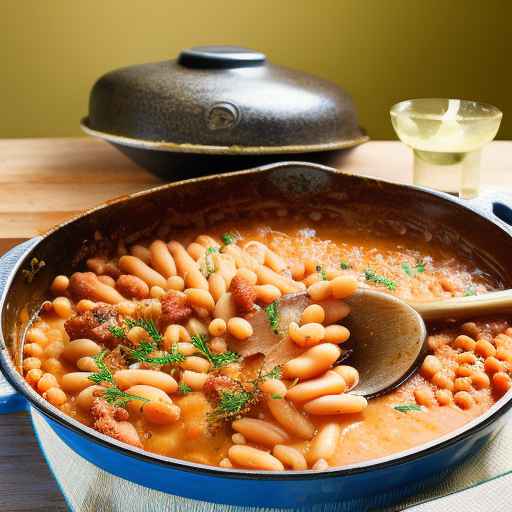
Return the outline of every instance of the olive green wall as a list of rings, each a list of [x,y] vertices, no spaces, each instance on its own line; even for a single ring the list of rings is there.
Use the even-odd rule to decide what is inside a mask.
[[[405,98],[431,96],[472,98],[492,103],[504,110],[504,121],[498,137],[512,139],[512,95],[511,70],[512,2],[488,0],[182,0],[0,0],[0,137],[32,137],[80,135],[78,120],[86,113],[88,93],[95,79],[108,70],[125,65],[172,58],[184,47],[203,44],[236,44],[262,50],[274,62],[307,71],[335,81],[351,92],[358,107],[361,123],[373,138],[395,138],[389,124],[388,109],[391,104]]]

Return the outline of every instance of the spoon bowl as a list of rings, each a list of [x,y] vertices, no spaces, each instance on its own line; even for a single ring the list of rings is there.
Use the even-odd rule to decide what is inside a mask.
[[[363,288],[344,301],[351,307],[351,314],[343,320],[343,324],[350,330],[351,335],[352,353],[347,361],[359,371],[359,384],[350,392],[368,398],[373,398],[394,389],[411,376],[426,354],[427,348],[425,341],[427,333],[424,321],[417,311],[402,300],[392,295],[376,290]]]
[[[405,301],[388,293],[368,288],[359,288],[353,295],[343,301],[350,306],[351,312],[342,322],[350,331],[350,355],[345,351],[342,357],[358,370],[360,378],[358,384],[350,393],[362,396],[368,399],[383,395],[406,381],[421,363],[427,352],[425,321],[455,319],[459,320],[500,313],[512,313],[512,290],[504,290],[475,296],[459,297],[437,301]],[[287,337],[287,325],[292,321],[298,322],[304,309],[311,303],[306,291],[283,296],[279,302],[281,331],[275,333],[271,328],[264,310],[257,311],[250,319],[254,333],[247,341],[232,341],[230,348],[245,357],[261,354],[265,356],[263,370],[269,370],[299,355],[303,350]]]

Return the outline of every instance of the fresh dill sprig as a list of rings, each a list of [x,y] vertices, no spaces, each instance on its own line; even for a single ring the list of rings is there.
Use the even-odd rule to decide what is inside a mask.
[[[257,377],[257,378],[252,381],[251,381],[254,385],[258,385],[262,382],[267,379],[280,379],[282,374],[282,370],[281,366],[275,366],[273,369],[268,372],[264,374],[261,373],[261,369],[260,371]]]
[[[178,351],[176,346],[173,346],[170,352],[158,357],[150,357],[149,354],[158,349],[153,343],[146,342],[142,342],[134,349],[130,350],[129,356],[138,361],[153,364],[165,365],[170,364],[175,364],[183,362],[185,360],[185,356]]]
[[[145,403],[150,401],[148,399],[138,396],[129,394],[121,390],[115,386],[113,386],[105,389],[102,396],[108,403],[114,406],[121,407],[125,408],[128,402],[132,401],[137,400],[141,401]]]
[[[117,326],[111,325],[113,326],[109,326],[108,330],[114,337],[119,338],[123,338],[127,335],[126,334],[123,328],[119,326],[115,325]]]
[[[422,407],[416,404],[410,403],[412,404],[402,404],[394,405],[393,408],[399,412],[405,413],[423,411]]]
[[[281,366],[275,366],[273,369],[266,374],[263,375],[263,379],[280,379],[282,374],[282,370]]]
[[[225,391],[221,391],[219,395],[219,401],[215,409],[208,414],[207,418],[210,423],[227,420],[237,416],[243,412],[251,402],[255,399],[255,395],[252,393],[244,390],[236,391],[227,390]]]
[[[163,339],[162,335],[159,332],[154,321],[151,319],[139,319],[135,320],[129,319],[125,319],[125,322],[128,328],[136,327],[140,327],[144,329],[155,343],[159,344]]]
[[[184,383],[180,383],[178,386],[178,390],[180,394],[184,395],[187,394],[192,391],[192,388],[188,385]]]
[[[327,273],[323,265],[317,265],[316,268],[316,272],[320,274],[321,280],[327,280]]]
[[[194,346],[198,352],[210,362],[214,368],[219,368],[232,363],[238,361],[240,356],[237,353],[229,351],[223,353],[217,354],[212,353],[206,342],[206,338],[201,335],[195,335],[191,337],[191,341]]]
[[[345,270],[350,269],[351,267],[350,263],[348,261],[342,260],[340,262],[340,269]]]
[[[141,397],[129,394],[119,389],[115,384],[112,373],[104,362],[104,358],[107,352],[106,349],[94,357],[97,366],[99,371],[89,375],[88,379],[98,385],[107,383],[110,385],[104,391],[102,396],[109,404],[120,407],[125,407],[129,401],[135,400],[139,400],[143,402],[148,402],[149,400]]]
[[[277,335],[279,333],[280,317],[279,309],[279,305],[278,301],[274,301],[265,308],[265,312],[267,316],[268,320],[273,332]]]
[[[390,290],[395,290],[397,285],[396,286],[396,282],[382,275],[376,274],[372,269],[368,269],[364,271],[365,280],[367,280],[384,286]]]
[[[93,373],[87,378],[96,384],[108,383],[114,385],[113,375],[109,369],[104,362],[104,358],[107,353],[107,350],[104,350],[94,357],[95,362],[98,368],[98,372]]]

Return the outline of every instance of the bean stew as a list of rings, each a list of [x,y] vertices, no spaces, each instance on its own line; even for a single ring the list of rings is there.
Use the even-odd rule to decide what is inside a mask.
[[[318,209],[303,213],[280,206],[256,209],[252,216],[239,221],[214,219],[207,226],[160,230],[121,241],[87,259],[82,267],[72,274],[54,276],[49,295],[30,324],[23,341],[22,371],[27,382],[60,411],[119,441],[163,455],[215,466],[262,470],[321,470],[385,456],[419,445],[454,430],[486,411],[512,384],[512,328],[506,319],[450,322],[429,326],[429,352],[417,373],[395,391],[370,401],[349,392],[358,384],[358,369],[350,366],[350,332],[343,324],[351,309],[344,301],[360,287],[373,287],[401,297],[427,300],[482,293],[503,287],[500,281],[478,267],[478,263],[427,236],[413,239],[396,229],[386,232],[342,222],[335,212]],[[281,297],[305,290],[308,298],[298,312],[280,306]],[[266,328],[265,341],[258,335]]]

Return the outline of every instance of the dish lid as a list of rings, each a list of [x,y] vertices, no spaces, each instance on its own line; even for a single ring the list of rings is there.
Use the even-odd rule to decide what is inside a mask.
[[[178,59],[132,66],[112,71],[100,77],[90,93],[89,116],[82,121],[82,127],[87,132],[117,143],[162,150],[198,153],[250,153],[255,154],[321,151],[346,147],[363,142],[368,139],[358,126],[354,105],[349,95],[334,84],[307,74],[271,64],[263,53],[243,48],[230,46],[207,46],[188,49],[181,52]]]

